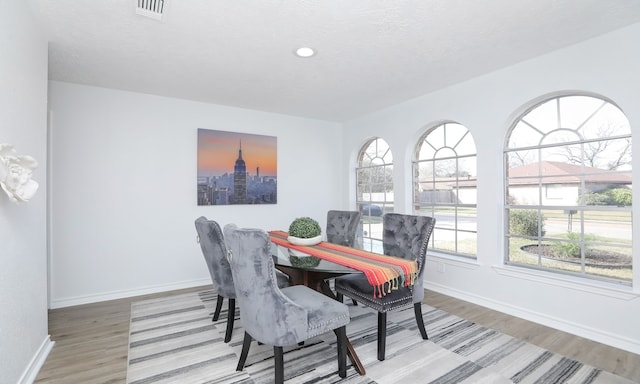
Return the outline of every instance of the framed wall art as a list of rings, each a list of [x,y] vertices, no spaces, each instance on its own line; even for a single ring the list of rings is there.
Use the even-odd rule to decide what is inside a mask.
[[[267,204],[277,204],[277,137],[206,129],[205,129],[198,129],[197,136],[197,205]]]

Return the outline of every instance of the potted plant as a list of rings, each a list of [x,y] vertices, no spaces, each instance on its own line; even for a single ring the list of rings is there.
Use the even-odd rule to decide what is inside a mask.
[[[293,244],[300,245],[313,245],[318,244],[321,240],[321,227],[317,221],[309,217],[299,217],[292,221],[289,228],[289,232],[288,241]]]

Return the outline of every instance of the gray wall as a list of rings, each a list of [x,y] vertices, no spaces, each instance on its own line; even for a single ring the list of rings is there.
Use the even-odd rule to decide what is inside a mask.
[[[40,164],[32,176],[39,184],[39,189],[33,199],[27,203],[18,204],[11,202],[4,192],[0,189],[0,383],[28,382],[33,379],[51,346],[47,330],[47,258],[46,253],[47,153],[46,148],[47,42],[40,33],[24,1],[16,0],[0,1],[0,143],[12,144],[19,154],[33,156]]]

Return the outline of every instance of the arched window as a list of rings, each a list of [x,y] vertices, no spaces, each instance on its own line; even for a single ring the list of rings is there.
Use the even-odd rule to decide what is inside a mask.
[[[365,144],[359,153],[356,171],[357,195],[356,200],[358,207],[362,213],[363,249],[382,253],[382,214],[393,211],[393,160],[391,151],[388,144],[382,138],[374,138]]]
[[[477,247],[477,178],[476,149],[474,140],[467,128],[460,124],[452,122],[446,122],[430,129],[421,137],[416,146],[413,164],[413,194],[414,210],[416,214],[436,217],[436,226],[432,235],[431,250],[457,255],[475,258]]]
[[[504,154],[506,180],[505,189],[506,263],[630,284],[632,277],[632,173],[631,130],[628,119],[616,105],[602,98],[585,95],[567,95],[548,99],[535,105],[516,120],[508,132]]]

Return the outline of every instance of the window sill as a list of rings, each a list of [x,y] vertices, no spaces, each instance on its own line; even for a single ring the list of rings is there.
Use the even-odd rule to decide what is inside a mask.
[[[590,293],[628,301],[640,297],[640,293],[633,291],[631,287],[596,281],[585,281],[585,279],[576,278],[562,275],[557,276],[551,273],[531,269],[508,266],[497,265],[492,268],[499,274],[505,276],[529,280]]]
[[[451,265],[468,269],[477,269],[480,265],[476,259],[468,257],[451,255],[442,253],[432,252],[428,252],[426,256],[428,262],[440,262]]]

